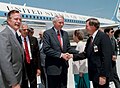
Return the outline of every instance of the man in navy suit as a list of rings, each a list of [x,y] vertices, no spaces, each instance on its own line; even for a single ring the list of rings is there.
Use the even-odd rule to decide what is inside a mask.
[[[44,52],[46,55],[45,65],[47,74],[48,84],[48,88],[67,88],[67,81],[68,65],[68,57],[67,53],[78,53],[78,51],[75,51],[75,50],[71,48],[69,39],[68,34],[67,32],[62,30],[62,28],[64,25],[64,17],[59,15],[54,17],[53,22],[54,27],[53,27],[50,29],[44,32],[43,37],[43,46]]]
[[[110,74],[112,66],[112,45],[109,37],[104,33],[99,30],[98,30],[100,25],[99,21],[97,19],[93,18],[89,18],[86,22],[86,28],[87,32],[91,35],[90,36],[87,41],[85,49],[83,54],[84,54],[85,57],[88,58],[88,67],[89,79],[92,81],[93,85],[94,88],[109,88],[109,82]],[[84,59],[82,58],[81,57],[82,54],[74,54],[73,56],[73,60]],[[72,58],[72,55],[71,56]]]

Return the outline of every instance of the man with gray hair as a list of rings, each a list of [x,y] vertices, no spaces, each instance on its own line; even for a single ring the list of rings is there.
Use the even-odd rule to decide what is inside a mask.
[[[7,25],[5,29],[0,32],[0,71],[1,69],[0,77],[0,83],[1,85],[2,80],[1,79],[3,79],[3,83],[1,86],[0,84],[0,88],[21,88],[22,76],[23,61],[24,55],[24,51],[19,42],[19,40],[17,40],[17,30],[20,28],[22,19],[19,11],[15,10],[12,10],[8,13],[7,18]]]
[[[25,55],[25,65],[26,73],[24,72],[23,76],[27,75],[26,74],[27,72],[28,81],[27,79],[23,79],[25,78],[23,77],[22,88],[28,88],[28,82],[29,80],[30,86],[30,88],[37,88],[37,80],[36,75],[39,76],[40,74],[40,63],[39,59],[40,61],[39,52],[39,48],[37,38],[33,37],[28,35],[28,25],[25,23],[23,23],[20,30],[19,30],[21,34],[20,38],[22,46],[24,47]]]
[[[68,34],[66,31],[62,30],[62,28],[64,25],[64,17],[60,15],[58,15],[53,18],[53,24],[54,26],[50,29],[45,31],[43,35],[43,48],[45,55],[46,53],[45,64],[46,70],[48,82],[48,88],[67,88],[67,80],[68,66],[69,68],[68,61],[68,55],[66,54],[71,53],[77,53],[79,52],[71,48]]]

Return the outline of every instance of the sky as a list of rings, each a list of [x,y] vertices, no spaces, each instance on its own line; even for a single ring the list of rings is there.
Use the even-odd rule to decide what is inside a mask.
[[[82,15],[93,16],[106,18],[111,19],[112,17],[117,4],[118,0],[0,0],[0,2],[10,3],[14,4],[23,5],[26,3],[26,6],[30,6],[40,8],[52,10],[55,10],[64,12],[64,11],[66,12],[78,14]]]

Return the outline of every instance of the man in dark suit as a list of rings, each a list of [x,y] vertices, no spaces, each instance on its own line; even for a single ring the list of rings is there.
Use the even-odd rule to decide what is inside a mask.
[[[87,41],[85,49],[83,55],[84,53],[84,57],[85,55],[87,59],[88,57],[88,67],[89,79],[92,81],[93,85],[94,88],[108,88],[109,86],[109,79],[112,66],[112,47],[110,39],[107,35],[99,30],[98,29],[100,25],[99,21],[97,19],[93,18],[89,18],[86,22],[86,29],[87,31],[90,35],[89,39]],[[76,60],[81,58],[82,59],[83,59],[81,55],[83,54],[81,53],[82,54],[73,55],[73,60]],[[71,56],[72,58],[72,55]]]
[[[1,83],[0,88],[21,88],[22,76],[23,61],[24,55],[24,51],[16,37],[18,36],[16,36],[17,34],[17,30],[20,28],[22,19],[19,11],[15,10],[12,10],[8,13],[7,18],[7,24],[8,24],[0,33],[0,85]]]
[[[110,77],[111,80],[109,81],[113,81],[115,85],[116,88],[120,88],[120,82],[117,72],[116,66],[117,52],[117,45],[116,41],[114,37],[114,32],[113,28],[108,28],[104,29],[104,32],[109,36],[110,40],[111,40],[113,53],[112,58],[112,65],[111,78]]]
[[[27,24],[23,23],[20,30],[19,30],[21,34],[20,38],[21,40],[21,44],[23,45],[25,52],[25,57],[26,55],[25,61],[25,65],[26,69],[25,67],[27,74],[28,80],[25,79],[23,78],[22,88],[28,88],[28,82],[29,80],[30,86],[30,88],[37,88],[37,80],[36,76],[39,75],[40,75],[40,63],[39,59],[40,61],[39,52],[39,48],[37,38],[30,36],[28,36],[28,28]],[[26,49],[28,48],[28,50]],[[26,47],[27,45],[27,48]]]
[[[28,34],[29,36],[33,36],[34,32],[34,29],[33,28],[29,28],[28,30]]]
[[[67,81],[68,65],[68,60],[67,62],[68,55],[65,53],[79,53],[70,47],[70,42],[68,37],[68,33],[66,31],[62,30],[62,28],[64,24],[64,17],[59,15],[60,16],[55,16],[53,19],[53,25],[55,26],[50,29],[44,32],[43,37],[43,45],[44,53],[46,54],[45,65],[47,74],[48,84],[48,88],[67,88]]]

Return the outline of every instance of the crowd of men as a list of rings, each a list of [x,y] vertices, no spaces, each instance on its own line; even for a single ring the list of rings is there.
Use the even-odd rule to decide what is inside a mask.
[[[4,30],[3,29],[0,33],[0,84],[0,88],[29,88],[29,84],[31,88],[37,88],[37,76],[41,76],[41,81],[45,88],[67,88],[67,78],[69,63],[68,64],[69,59],[73,59],[73,61],[82,60],[87,58],[88,60],[88,70],[89,80],[92,81],[93,85],[94,88],[109,88],[109,82],[112,81],[115,83],[116,88],[120,88],[120,82],[117,74],[116,65],[117,54],[116,53],[116,41],[112,38],[114,37],[109,35],[109,32],[112,33],[113,29],[109,28],[107,28],[111,30],[109,31],[105,31],[105,33],[99,30],[100,24],[100,22],[95,18],[90,18],[86,20],[86,31],[88,32],[89,36],[86,43],[84,51],[80,53],[72,47],[70,46],[70,42],[69,37],[67,32],[63,30],[62,29],[64,25],[64,17],[60,15],[58,15],[53,18],[53,26],[51,29],[44,31],[40,31],[39,36],[40,34],[40,39],[37,39],[37,38],[33,36],[34,30],[33,28],[29,28],[27,24],[26,23],[22,23],[22,20],[20,12],[16,10],[12,10],[8,13],[7,18],[7,25]],[[20,35],[19,37],[18,32],[19,30]]]

